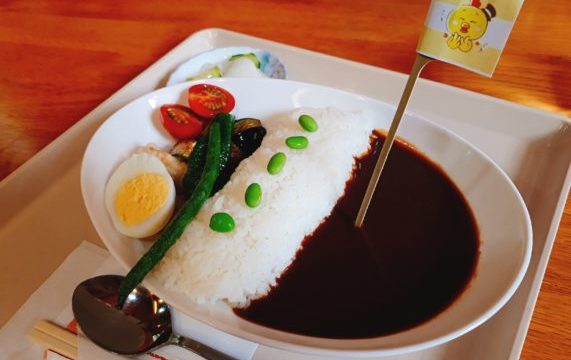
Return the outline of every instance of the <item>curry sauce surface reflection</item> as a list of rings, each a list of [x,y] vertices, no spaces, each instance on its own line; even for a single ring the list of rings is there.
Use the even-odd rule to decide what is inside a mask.
[[[353,177],[347,182],[345,195],[339,200],[329,217],[304,242],[294,261],[278,280],[278,284],[268,295],[251,303],[247,308],[234,310],[239,316],[259,324],[294,333],[329,338],[359,338],[386,335],[407,329],[424,322],[441,312],[461,294],[474,274],[479,254],[479,239],[474,217],[464,197],[440,167],[409,146],[399,141],[394,144],[362,229],[358,231],[353,224],[384,137],[378,134],[372,138],[373,151],[357,161]]]

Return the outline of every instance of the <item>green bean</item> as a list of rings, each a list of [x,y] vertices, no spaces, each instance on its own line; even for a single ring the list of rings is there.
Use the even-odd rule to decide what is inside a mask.
[[[187,163],[188,167],[182,181],[182,185],[183,189],[187,195],[191,195],[197,185],[199,181],[205,165],[207,150],[207,144],[208,136],[201,136],[197,141],[191,153]]]
[[[182,181],[183,189],[187,195],[191,195],[199,180],[205,165],[205,161],[207,150],[207,136],[203,136],[198,139],[188,161],[188,168]],[[232,141],[232,132],[235,119],[233,115],[226,113],[220,113],[215,118],[213,122],[219,123],[221,127],[221,137],[220,174],[229,163]]]
[[[167,225],[157,240],[152,246],[139,260],[126,276],[119,289],[119,298],[118,305],[122,306],[127,297],[131,292],[144,278],[165,255],[168,250],[178,239],[182,234],[187,226],[195,217],[211,193],[215,182],[218,176],[220,168],[221,134],[220,124],[216,122],[211,125],[209,130],[208,141],[208,148],[205,165],[197,185],[189,198],[173,218]]]
[[[220,172],[222,172],[227,165],[230,158],[232,141],[232,135],[235,117],[233,115],[226,113],[220,113],[214,118],[214,122],[220,123],[221,129],[221,167]]]

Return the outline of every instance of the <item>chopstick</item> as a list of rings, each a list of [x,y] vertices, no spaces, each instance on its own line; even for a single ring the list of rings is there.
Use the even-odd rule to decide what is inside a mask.
[[[78,355],[77,344],[77,338],[75,334],[55,324],[45,320],[40,320],[35,324],[33,329],[26,336],[33,341],[39,343],[47,348],[71,359],[77,359]]]

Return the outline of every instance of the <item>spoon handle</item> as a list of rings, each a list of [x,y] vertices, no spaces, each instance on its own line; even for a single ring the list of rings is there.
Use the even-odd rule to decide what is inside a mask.
[[[219,351],[214,349],[195,340],[178,335],[174,335],[169,339],[168,343],[174,345],[179,346],[188,350],[208,360],[236,360],[236,359]]]

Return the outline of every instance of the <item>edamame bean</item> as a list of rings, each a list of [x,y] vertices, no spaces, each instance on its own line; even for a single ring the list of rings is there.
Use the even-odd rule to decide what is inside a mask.
[[[279,152],[275,154],[274,154],[270,160],[269,161],[267,166],[267,170],[271,175],[275,175],[280,173],[282,170],[285,164],[286,160],[286,156],[283,152]]]
[[[317,131],[319,127],[317,123],[314,118],[309,115],[305,114],[303,114],[298,119],[299,123],[303,129],[309,132],[313,132]]]
[[[308,146],[309,142],[308,139],[304,136],[292,136],[287,138],[285,142],[287,146],[293,149],[304,149]]]
[[[254,208],[260,205],[262,198],[262,190],[260,184],[256,183],[251,183],[246,190],[245,195],[245,201],[248,207],[253,208]]]
[[[235,226],[234,220],[230,214],[222,212],[212,214],[210,221],[210,228],[215,231],[224,233],[229,232],[233,230]]]

